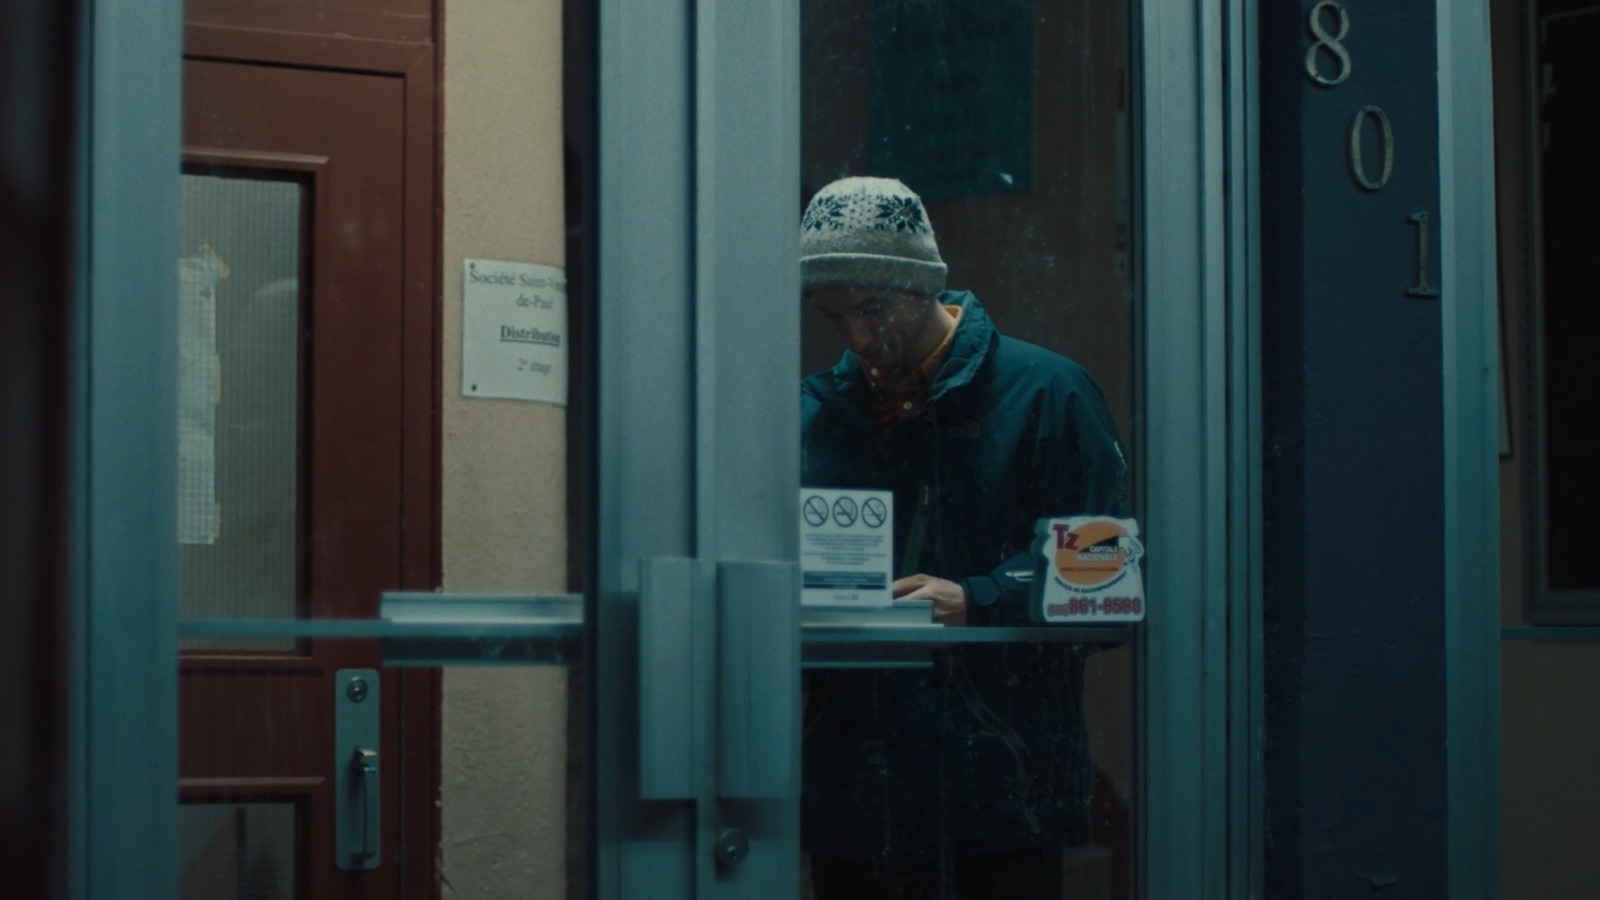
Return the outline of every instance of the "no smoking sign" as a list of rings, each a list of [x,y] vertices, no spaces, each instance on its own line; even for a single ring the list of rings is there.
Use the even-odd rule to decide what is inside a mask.
[[[802,596],[804,605],[831,607],[879,607],[891,604],[893,529],[892,523],[893,495],[887,491],[805,488],[800,493]]]

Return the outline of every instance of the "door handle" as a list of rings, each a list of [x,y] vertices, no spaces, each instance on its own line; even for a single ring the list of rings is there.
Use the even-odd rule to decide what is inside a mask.
[[[718,647],[716,746],[717,795],[724,799],[791,799],[799,796],[799,716],[792,712],[798,708],[800,643],[798,626],[800,591],[798,564],[788,561],[724,561],[717,567]]]
[[[714,570],[699,560],[684,558],[648,558],[641,561],[638,629],[640,666],[639,695],[640,752],[639,771],[641,798],[649,800],[685,800],[697,798],[702,788],[711,702],[715,620],[710,594]]]
[[[380,788],[378,751],[357,747],[349,763],[352,779],[356,782],[363,797],[359,849],[352,851],[353,862],[361,862],[377,856],[379,828],[378,823]]]
[[[648,800],[688,800],[697,798],[704,787],[705,755],[715,754],[716,795],[723,799],[787,799],[799,796],[798,717],[790,714],[799,696],[799,567],[791,561],[728,561],[714,565],[688,558],[651,558],[640,561],[639,633],[640,796]]]
[[[380,721],[379,672],[371,669],[346,669],[337,671],[334,679],[335,699],[335,744],[333,748],[335,828],[335,864],[341,871],[377,869],[381,859],[382,834],[381,813],[382,780],[379,753],[375,748],[381,747]]]

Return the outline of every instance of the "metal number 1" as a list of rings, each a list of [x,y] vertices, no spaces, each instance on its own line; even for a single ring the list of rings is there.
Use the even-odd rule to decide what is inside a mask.
[[[1440,297],[1440,292],[1429,284],[1428,269],[1429,214],[1424,211],[1411,214],[1407,218],[1408,223],[1418,226],[1417,231],[1417,285],[1406,290],[1406,297],[1431,299]]]

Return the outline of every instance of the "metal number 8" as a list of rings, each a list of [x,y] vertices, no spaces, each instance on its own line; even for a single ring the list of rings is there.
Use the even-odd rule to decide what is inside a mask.
[[[1309,31],[1316,40],[1308,47],[1305,57],[1305,68],[1310,78],[1320,86],[1331,87],[1343,83],[1350,75],[1353,68],[1353,62],[1349,53],[1341,42],[1349,33],[1351,25],[1349,14],[1343,5],[1333,0],[1322,0],[1311,9],[1309,16]],[[1338,64],[1338,70],[1335,77],[1330,78],[1323,75],[1318,68],[1318,50],[1325,50],[1334,56]],[[1338,29],[1337,34],[1331,34],[1323,27],[1322,16],[1323,10],[1330,10],[1334,13]]]

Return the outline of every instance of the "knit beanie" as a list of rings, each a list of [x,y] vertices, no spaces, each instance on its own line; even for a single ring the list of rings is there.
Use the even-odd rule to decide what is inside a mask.
[[[848,177],[825,186],[812,199],[802,219],[800,250],[802,289],[835,286],[872,287],[934,295],[945,288],[947,268],[940,255],[920,197],[898,180],[886,178]]]

